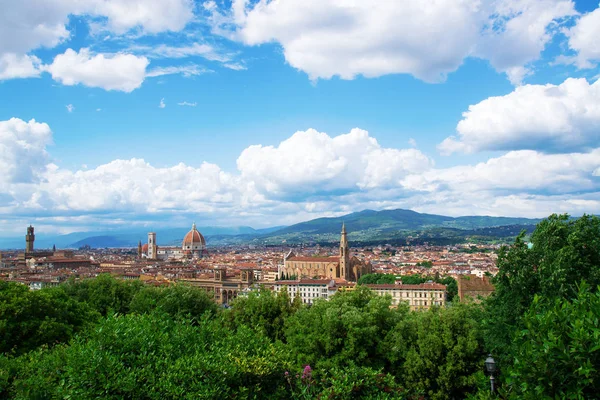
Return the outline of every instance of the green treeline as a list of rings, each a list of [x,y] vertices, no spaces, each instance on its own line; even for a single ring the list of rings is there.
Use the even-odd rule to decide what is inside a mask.
[[[600,384],[600,218],[586,216],[576,220],[554,215],[540,223],[531,238],[533,246],[528,246],[520,235],[513,245],[499,251],[496,293],[481,304],[453,302],[448,307],[413,313],[406,307],[390,308],[391,298],[378,296],[361,284],[353,291],[338,293],[328,301],[318,300],[309,308],[296,299],[265,290],[237,299],[229,310],[217,307],[203,290],[183,285],[158,288],[104,276],[80,282],[70,281],[56,288],[31,291],[19,284],[0,282],[0,398],[31,399],[80,399],[103,398],[126,399],[202,399],[225,398],[248,399],[358,399],[492,399],[482,363],[490,351],[498,363],[498,397],[515,399],[596,398]]]

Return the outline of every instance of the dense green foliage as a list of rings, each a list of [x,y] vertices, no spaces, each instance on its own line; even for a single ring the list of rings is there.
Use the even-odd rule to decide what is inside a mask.
[[[161,287],[153,287],[149,286],[141,289],[133,296],[129,305],[130,312],[141,314],[153,312],[155,311],[165,313],[176,319],[184,319],[196,322],[206,313],[213,315],[217,313],[217,307],[213,300],[205,291],[186,285],[179,284],[167,288]]]
[[[116,280],[107,275],[83,282],[71,281],[56,288],[31,291],[23,285],[0,282],[0,398],[31,399],[73,398],[158,399],[200,398],[273,399],[369,399],[490,399],[489,384],[482,367],[487,353],[492,352],[498,364],[499,397],[515,399],[596,398],[600,380],[600,219],[588,216],[576,220],[554,215],[540,223],[532,237],[533,247],[527,245],[522,237],[499,252],[496,293],[481,304],[453,302],[450,306],[415,312],[404,306],[391,309],[391,298],[378,296],[363,285],[337,294],[328,301],[319,298],[309,307],[287,296],[287,291],[278,296],[266,289],[238,298],[229,309],[218,308],[205,291],[182,284],[159,288]],[[403,283],[416,284],[432,279],[449,285],[453,282],[440,277],[402,276]],[[365,275],[361,282],[388,283],[390,277]]]
[[[580,289],[577,297],[572,300],[558,299],[551,306],[546,306],[539,295],[534,298],[532,306],[523,317],[522,322],[524,329],[516,335],[516,352],[514,356],[514,363],[508,371],[507,381],[510,385],[512,397],[533,399],[552,398],[589,399],[597,396],[600,383],[600,294],[597,290],[593,293],[585,283]]]
[[[72,279],[62,286],[63,290],[71,297],[81,302],[85,302],[99,312],[103,317],[114,313],[124,314],[129,312],[129,307],[132,300],[135,295],[144,285],[138,281],[128,281],[116,280],[107,274],[103,274],[94,279],[76,281]]]
[[[286,328],[287,341],[299,365],[309,364],[318,368],[328,369],[333,367],[342,368],[346,366],[365,366],[379,369],[384,367],[386,349],[379,346],[382,340],[388,333],[408,312],[408,307],[401,307],[396,310],[390,308],[390,298],[378,296],[365,287],[359,286],[356,290],[334,297],[329,301],[317,301],[311,308],[302,308],[287,321]]]
[[[108,317],[85,335],[79,337],[68,346],[58,347],[51,351],[37,351],[22,360],[13,378],[11,394],[15,399],[48,398],[144,398],[148,399],[209,398],[223,397],[252,398],[259,395],[270,396],[285,388],[283,375],[288,365],[283,349],[266,338],[246,328],[231,331],[223,328],[220,324],[206,320],[196,326],[189,323],[165,318],[159,314],[137,315]]]
[[[69,297],[61,289],[50,289],[38,291],[30,291],[27,286],[15,283],[0,281],[0,352],[5,353],[23,354],[44,344],[50,345],[67,341],[90,322],[97,320],[99,316],[85,303],[78,302]]]
[[[501,249],[498,259],[499,272],[494,279],[497,292],[485,303],[487,316],[483,321],[486,348],[495,354],[501,368],[505,371],[514,371],[508,376],[502,373],[499,378],[508,380],[504,388],[507,396],[515,392],[530,398],[550,397],[578,398],[576,389],[567,385],[578,373],[568,370],[580,362],[587,362],[588,358],[581,358],[577,351],[560,354],[560,347],[567,344],[565,336],[555,337],[560,331],[564,333],[578,326],[592,327],[585,318],[600,319],[600,310],[591,303],[587,304],[591,314],[576,313],[581,303],[593,300],[578,289],[583,285],[587,291],[597,294],[600,283],[600,218],[593,216],[584,216],[575,220],[565,215],[552,215],[538,225],[531,237],[532,247],[523,241],[523,235],[517,238],[513,246]],[[552,362],[544,367],[536,361],[522,357],[526,354],[537,357],[542,361],[544,352],[551,352]],[[559,381],[554,381],[548,376],[542,376],[542,371],[551,369],[562,373]],[[529,379],[538,373],[537,381],[520,382],[519,374],[526,371]],[[563,308],[573,308],[574,314],[570,316],[558,312]],[[548,342],[540,339],[539,334],[549,334]],[[600,367],[597,357],[593,368],[597,371]],[[556,322],[553,327],[548,325],[552,321]],[[581,387],[585,388],[587,384],[581,383]],[[579,368],[587,368],[581,364]],[[555,386],[550,390],[550,384]]]
[[[396,274],[385,274],[369,273],[371,274],[366,274],[360,277],[358,281],[358,285],[375,284],[394,284],[396,280]]]
[[[284,331],[284,324],[287,318],[300,308],[302,304],[300,297],[296,297],[294,301],[290,301],[287,291],[282,291],[280,296],[267,289],[261,288],[258,293],[254,292],[245,297],[241,297],[235,300],[234,307],[228,312],[222,314],[225,325],[234,329],[242,326],[246,326],[265,335],[273,340],[285,340]]]
[[[484,353],[481,328],[479,322],[483,310],[472,305],[459,304],[449,308],[436,308],[424,313],[411,313],[393,328],[384,343],[391,370],[411,392],[422,392],[432,399],[461,398],[474,389],[477,373],[481,368],[481,363]]]
[[[514,344],[513,339],[514,333],[523,329],[522,317],[530,308],[536,295],[543,299],[544,304],[553,304],[556,299],[572,299],[577,295],[579,284],[584,281],[595,289],[600,283],[600,218],[586,215],[574,221],[566,215],[553,215],[540,223],[530,239],[534,246],[528,246],[520,235],[512,247],[501,249],[498,256],[498,264],[499,272],[494,279],[496,291],[487,304],[488,316],[485,322],[486,332],[486,344],[489,350],[498,355],[504,365],[511,362],[513,350],[507,351]]]

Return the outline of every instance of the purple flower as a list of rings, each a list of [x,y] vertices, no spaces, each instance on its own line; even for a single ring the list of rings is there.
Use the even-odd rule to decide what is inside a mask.
[[[284,376],[287,377],[289,376],[289,372],[287,371],[285,371]]]
[[[304,369],[302,374],[302,378],[303,380],[308,379],[310,379],[312,374],[312,370],[310,366],[311,365],[306,365]]]

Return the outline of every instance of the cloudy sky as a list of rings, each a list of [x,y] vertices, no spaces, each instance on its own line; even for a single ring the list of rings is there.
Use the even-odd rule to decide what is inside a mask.
[[[200,225],[267,227],[367,209],[403,208],[448,215],[491,215],[544,217],[553,212],[600,213],[600,9],[597,0],[215,0],[0,0],[0,234],[24,233],[24,224],[35,223],[37,231],[57,233],[138,226],[187,226],[193,219]]]

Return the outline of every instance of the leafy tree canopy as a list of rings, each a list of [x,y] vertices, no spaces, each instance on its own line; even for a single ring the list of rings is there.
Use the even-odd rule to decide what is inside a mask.
[[[115,313],[125,314],[129,312],[129,306],[136,293],[143,287],[143,283],[136,281],[127,281],[116,279],[107,274],[102,274],[94,279],[87,279],[79,281],[71,279],[63,285],[61,285],[68,295],[81,302],[85,302],[99,312],[102,316],[106,316]]]
[[[182,284],[177,284],[166,287],[154,287],[148,286],[141,289],[134,295],[129,306],[130,312],[139,313],[162,312],[167,314],[176,319],[190,319],[194,321],[200,320],[204,314],[215,315],[217,312],[217,307],[211,296],[205,290]]]
[[[278,294],[262,287],[259,292],[252,292],[246,297],[239,297],[235,300],[231,309],[223,313],[224,321],[230,326],[234,328],[241,326],[246,326],[264,334],[274,340],[285,340],[284,327],[285,320],[296,312],[301,306],[301,302],[296,301],[292,302],[288,294],[287,290],[283,290]]]
[[[384,356],[387,350],[379,347],[380,342],[395,325],[408,311],[408,306],[403,305],[398,309],[390,309],[391,298],[379,296],[364,286],[359,286],[353,291],[338,293],[328,301],[317,299],[312,307],[300,309],[286,321],[286,336],[290,350],[294,354],[299,365],[309,364],[318,368],[328,369],[334,367],[342,368],[351,365],[381,368],[385,365]]]
[[[0,352],[7,353],[22,354],[43,345],[52,345],[56,343],[66,342],[77,332],[81,330],[90,323],[97,321],[100,316],[87,305],[71,298],[60,288],[31,291],[27,286],[17,283],[0,281]]]
[[[524,232],[517,238],[512,246],[502,248],[499,252],[497,264],[499,271],[494,280],[496,291],[490,298],[487,305],[488,316],[485,321],[487,347],[494,353],[498,355],[503,363],[510,363],[511,355],[509,350],[512,344],[512,333],[522,327],[521,318],[529,309],[536,295],[546,304],[553,305],[556,299],[572,299],[577,296],[579,283],[584,280],[592,287],[600,286],[600,218],[586,215],[575,220],[566,215],[553,215],[540,222],[531,237],[532,246],[528,246],[524,239]]]
[[[564,298],[555,300],[550,307],[544,305],[541,297],[536,295],[530,308],[523,317],[523,328],[515,334],[516,350],[513,365],[509,368],[507,381],[508,385],[507,393],[511,398],[534,399],[550,398],[573,399],[584,399],[597,397],[600,386],[600,293],[597,288],[594,292],[586,283],[580,287],[577,297],[571,300]]]
[[[413,393],[424,393],[430,399],[464,398],[467,392],[474,390],[477,374],[481,369],[485,353],[483,346],[482,334],[479,322],[482,312],[481,306],[470,304],[456,304],[449,308],[433,308],[426,312],[414,312],[409,314],[390,331],[382,347],[386,348],[391,372]]]

